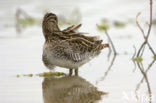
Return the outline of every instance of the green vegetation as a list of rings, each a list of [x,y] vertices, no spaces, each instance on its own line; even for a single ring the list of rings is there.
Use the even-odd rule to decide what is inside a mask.
[[[97,25],[97,28],[99,31],[103,31],[109,29],[109,25],[106,23],[102,23]]]
[[[66,74],[62,72],[53,72],[55,73],[49,72],[44,72],[42,73],[37,74],[37,76],[42,77],[49,77],[54,76],[58,77]]]
[[[16,76],[17,78],[21,76],[19,75],[18,73]]]
[[[109,21],[108,20],[104,18],[102,19],[100,24],[97,24],[97,27],[99,31],[103,31],[109,29],[110,25],[111,26],[113,26],[117,28],[121,28],[125,27],[128,22],[116,21],[117,20]],[[112,24],[113,25],[111,25],[111,24]]]
[[[97,24],[97,29],[102,32],[109,29],[109,21],[105,18],[102,19],[100,24]]]
[[[118,21],[114,21],[114,26],[120,28],[127,26],[126,25],[126,23]]]
[[[37,74],[37,76],[42,77],[51,77],[52,76],[52,72],[45,72]]]
[[[42,72],[44,73],[34,74],[25,74],[21,75],[17,74],[16,77],[18,77],[18,78],[22,76],[27,77],[33,77],[35,75],[41,77],[49,77],[54,76],[59,77],[65,75],[65,73],[61,72],[53,72],[55,73],[49,72]]]
[[[34,74],[23,74],[23,76],[30,77],[34,76],[32,75]]]
[[[55,72],[55,74],[54,75],[59,77],[60,76],[65,75],[65,73],[61,72]]]
[[[135,61],[139,63],[141,63],[143,59],[140,55],[139,57],[133,58],[133,61]]]
[[[23,18],[25,19],[19,18],[17,20],[17,24],[18,24],[25,27],[27,26],[40,25],[41,25],[41,20],[31,17],[27,17],[29,18]]]
[[[152,57],[154,58],[152,59],[156,60],[156,55]]]

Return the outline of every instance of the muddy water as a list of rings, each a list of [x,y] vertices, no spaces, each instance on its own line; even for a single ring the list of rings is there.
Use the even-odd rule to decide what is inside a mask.
[[[149,100],[147,84],[145,81],[143,82],[138,90],[138,100],[137,100],[135,92],[137,85],[143,77],[139,69],[136,64],[136,70],[135,66],[131,60],[134,52],[133,45],[135,45],[137,49],[141,44],[143,42],[143,38],[135,24],[135,21],[136,14],[140,11],[142,11],[142,15],[141,20],[143,22],[148,20],[148,1],[137,0],[139,1],[131,0],[119,0],[117,1],[113,0],[101,1],[103,0],[98,0],[90,2],[89,0],[80,0],[77,2],[70,0],[59,1],[59,0],[48,1],[48,0],[43,1],[39,1],[35,0],[34,1],[28,0],[18,1],[6,0],[4,1],[0,1],[0,11],[1,9],[0,18],[0,65],[0,103],[68,103],[72,102],[81,103],[97,102],[100,103],[149,103]],[[135,20],[134,21],[123,28],[115,28],[113,25],[108,31],[112,39],[118,53],[113,62],[113,53],[109,59],[107,57],[109,51],[107,49],[103,50],[99,56],[83,66],[79,70],[79,77],[60,77],[42,78],[37,76],[29,77],[16,77],[17,74],[28,74],[30,73],[35,74],[49,71],[44,67],[44,66],[41,60],[42,50],[42,46],[44,42],[44,39],[42,35],[42,31],[40,26],[34,26],[25,28],[21,34],[17,34],[15,30],[15,18],[14,18],[16,9],[20,7],[31,15],[37,18],[42,18],[44,12],[48,9],[53,12],[64,15],[70,16],[70,14],[75,8],[80,10],[81,14],[81,22],[83,25],[80,31],[88,32],[92,35],[99,35],[103,39],[106,44],[107,38],[102,32],[98,32],[96,28],[96,24],[100,22],[102,18],[105,18],[112,22],[115,20],[121,20],[125,21],[130,19]],[[156,77],[155,73],[156,71],[156,67],[155,62],[151,67],[147,74],[152,94],[153,103],[155,103],[154,99],[156,94]],[[149,64],[153,61],[151,52],[146,48],[144,55],[143,61],[144,69],[147,69]],[[156,35],[155,35],[154,26],[150,38],[150,43],[155,51],[156,51],[155,39]],[[57,67],[55,71],[61,72],[68,73],[67,69]],[[143,25],[145,28],[147,27]]]

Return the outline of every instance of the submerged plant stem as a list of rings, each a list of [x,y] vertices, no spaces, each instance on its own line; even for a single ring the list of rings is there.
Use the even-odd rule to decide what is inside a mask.
[[[111,45],[114,52],[114,55],[117,55],[117,53],[114,45],[106,29],[105,32],[105,33],[110,42]]]
[[[150,0],[150,21],[148,31],[146,37],[144,31],[139,24],[137,20],[137,19],[140,14],[139,12],[136,18],[136,21],[137,25],[141,31],[143,35],[145,40],[140,47],[138,51],[137,56],[140,56],[140,52],[141,52],[145,44],[146,46],[146,43],[149,47],[149,48],[153,54],[154,55],[156,55],[154,51],[148,42],[148,39],[151,31],[152,25],[152,15],[153,9],[152,11],[153,7],[152,5],[154,4],[152,2],[154,1]]]

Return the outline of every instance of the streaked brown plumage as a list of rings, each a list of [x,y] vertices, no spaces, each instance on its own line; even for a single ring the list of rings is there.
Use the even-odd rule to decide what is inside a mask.
[[[58,26],[58,22],[57,17],[55,14],[51,13],[46,13],[43,19],[42,26],[43,33],[45,38],[45,41],[43,51],[43,57],[42,57],[44,65],[50,69],[52,69],[56,66],[67,68],[69,68],[70,72],[71,75],[72,73],[72,69],[75,69],[75,74],[77,75],[79,67],[86,63],[94,57],[98,55],[102,49],[108,47],[108,44],[102,44],[102,40],[97,40],[99,39],[95,36],[85,36],[86,33],[81,33],[76,30],[82,25],[80,24],[76,26],[71,26],[61,31]]]

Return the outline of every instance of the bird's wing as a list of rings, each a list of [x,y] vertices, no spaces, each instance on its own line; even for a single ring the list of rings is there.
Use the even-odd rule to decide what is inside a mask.
[[[87,57],[88,57],[87,53],[81,53],[83,52],[78,49],[74,48],[73,47],[68,45],[69,46],[65,45],[67,46],[60,44],[62,45],[58,45],[53,48],[53,52],[52,52],[54,55],[55,56],[58,58],[63,59],[69,60],[75,62],[79,62],[83,60]]]
[[[67,28],[62,30],[64,32],[68,32],[70,30],[72,30],[70,29],[74,27],[74,25],[71,26]]]
[[[92,54],[97,53],[98,53],[103,49],[107,47],[109,47],[109,45],[107,44],[102,44],[102,40],[100,40],[92,41],[92,40],[80,37],[76,37],[76,38],[67,39],[67,40],[72,48],[74,49],[72,50],[79,51],[82,53],[87,53],[85,52],[89,53],[88,52]]]
[[[70,59],[76,62],[82,61],[83,60],[88,59],[95,56],[99,54],[101,50],[109,46],[107,45],[109,44],[104,44],[92,42],[82,38],[75,38],[68,40],[70,50],[69,48],[66,53],[68,55]]]
[[[75,26],[73,25],[61,31],[67,33],[74,32],[72,33],[76,32],[77,32],[77,31],[81,26],[81,24],[79,24]]]
[[[90,56],[86,54],[88,53],[84,54],[83,54],[79,52],[70,51],[72,52],[67,52],[68,58],[69,59],[75,62],[79,62],[87,58],[88,57]]]
[[[100,52],[103,48],[108,47],[108,45],[99,43],[92,42],[83,38],[77,37],[76,38],[72,38],[63,40],[58,44],[54,46],[56,47],[53,49],[55,52],[53,52],[56,56],[63,59],[64,58],[65,58],[74,62],[79,62],[86,59],[94,56],[100,53]]]

